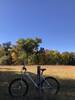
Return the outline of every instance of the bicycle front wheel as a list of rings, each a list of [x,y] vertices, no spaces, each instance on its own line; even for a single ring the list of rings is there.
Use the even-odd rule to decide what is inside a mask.
[[[11,96],[16,97],[22,97],[26,95],[28,90],[28,83],[24,80],[20,78],[18,78],[14,80],[9,84],[9,92]]]
[[[59,89],[59,83],[55,78],[51,77],[46,77],[44,81],[42,83],[42,89],[45,94],[49,94],[54,95],[58,93]]]

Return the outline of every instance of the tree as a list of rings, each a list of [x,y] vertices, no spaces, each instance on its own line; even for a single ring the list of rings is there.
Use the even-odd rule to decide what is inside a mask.
[[[73,52],[64,52],[61,54],[62,58],[62,64],[67,65],[75,65],[75,53]]]
[[[3,43],[0,48],[1,52],[2,51],[0,55],[1,56],[0,60],[0,64],[9,64],[7,65],[12,64],[12,60],[11,53],[10,49],[12,49],[11,44],[11,42],[6,42],[8,43]]]
[[[73,52],[72,52],[68,55],[70,55],[69,58],[69,65],[75,65],[75,53]]]
[[[45,51],[44,48],[40,48],[38,51],[34,52],[30,58],[30,64],[32,61],[32,64],[37,64],[44,65],[45,63],[45,59],[46,59],[45,55]]]
[[[11,64],[22,64],[24,63],[24,59],[25,60],[27,64],[38,64],[43,65],[41,64],[45,65],[48,64],[46,65],[55,64],[53,65],[57,64],[70,65],[75,65],[75,52],[65,52],[61,53],[55,50],[46,50],[43,48],[39,48],[39,46],[42,41],[40,38],[34,38],[36,39],[28,38],[27,39],[21,38],[23,39],[19,39],[17,40],[15,45],[12,45],[11,42],[8,42],[0,44],[0,64],[4,65]]]
[[[46,64],[60,64],[61,62],[61,56],[60,52],[53,50],[46,50],[45,54],[46,52]]]
[[[34,39],[29,38],[27,39],[19,39],[17,42],[17,47],[19,52],[20,50],[20,54],[25,54],[25,57],[23,55],[23,60],[24,58],[26,59],[27,57],[27,63],[28,61],[28,57],[32,55],[34,52],[35,51],[37,51],[39,45],[42,41],[42,40],[38,38]]]

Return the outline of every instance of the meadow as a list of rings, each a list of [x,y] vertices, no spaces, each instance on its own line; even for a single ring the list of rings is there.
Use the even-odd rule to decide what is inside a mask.
[[[69,100],[74,100],[75,96],[75,66],[71,66],[55,65],[48,65],[50,66],[45,65],[47,66],[42,66],[42,67],[47,69],[44,73],[45,76],[52,76],[54,77],[59,81],[60,85],[60,89],[59,93],[55,96],[47,95],[48,94],[44,95],[42,94],[40,95],[37,90],[34,89],[36,88],[31,87],[31,88],[27,96],[23,98],[19,98],[16,100]],[[20,74],[22,66],[0,66],[0,100],[15,100],[17,99],[16,98],[12,98],[9,94],[8,89],[9,83],[14,79],[21,76],[20,75]],[[34,74],[35,75],[37,71],[37,66],[35,65],[33,66],[26,66],[26,67],[29,72]]]

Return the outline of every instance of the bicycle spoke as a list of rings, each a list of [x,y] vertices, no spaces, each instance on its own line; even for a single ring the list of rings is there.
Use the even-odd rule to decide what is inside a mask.
[[[22,80],[18,79],[14,80],[13,80],[9,87],[9,92],[11,96],[17,97],[25,95],[25,93],[26,93],[28,88],[26,87],[28,87],[26,82]]]
[[[47,77],[45,80],[44,82],[43,80],[42,86],[42,90],[45,92],[43,93],[52,94],[56,94],[57,93],[59,89],[59,85],[56,79],[51,77]]]

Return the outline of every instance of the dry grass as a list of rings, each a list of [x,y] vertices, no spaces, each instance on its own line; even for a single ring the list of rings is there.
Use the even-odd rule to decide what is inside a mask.
[[[67,66],[55,65],[57,66],[51,65],[49,66],[45,65],[47,66],[42,66],[42,68],[46,68],[47,69],[44,73],[44,75],[53,76],[57,78],[58,81],[59,79],[60,85],[60,90],[58,95],[53,98],[55,99],[50,99],[50,96],[46,98],[45,99],[42,95],[42,99],[39,99],[36,95],[35,97],[35,93],[38,94],[38,93],[34,91],[32,92],[32,88],[31,91],[32,94],[30,94],[28,95],[28,99],[25,98],[21,100],[73,100],[74,100],[75,96],[75,66]],[[5,99],[9,100],[13,100],[13,98],[11,98],[8,92],[8,88],[9,82],[10,82],[18,76],[18,72],[19,74],[22,68],[22,66],[0,66],[0,100],[5,100]],[[36,65],[34,66],[26,66],[27,70],[32,73],[36,74],[37,72],[37,67]],[[18,99],[20,100],[22,99]]]
[[[44,73],[44,75],[52,76],[57,77],[61,79],[75,79],[75,66],[65,66],[61,65],[63,66],[59,65],[54,66],[56,65],[48,65],[50,66],[45,65],[47,66],[42,66],[42,68],[46,68],[47,69]],[[20,72],[22,67],[23,66],[0,66],[0,72],[7,72],[5,71],[9,72],[13,71],[14,72]],[[33,66],[26,66],[26,67],[28,71],[36,74],[37,72],[37,66],[35,65]]]

